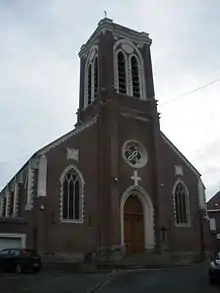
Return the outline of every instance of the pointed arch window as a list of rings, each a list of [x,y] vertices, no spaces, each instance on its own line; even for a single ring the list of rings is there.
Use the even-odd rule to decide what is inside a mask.
[[[97,47],[93,47],[90,52],[88,58],[86,62],[85,69],[85,82],[84,103],[84,107],[85,107],[93,102],[97,95],[98,87],[99,70],[98,61],[98,49]]]
[[[127,92],[127,85],[126,68],[126,62],[124,53],[121,51],[119,51],[117,55],[117,59],[118,73],[118,89],[119,93],[126,94]]]
[[[65,174],[61,182],[61,220],[63,221],[78,222],[82,221],[82,183],[80,177],[76,171],[72,168]]]
[[[175,188],[174,192],[174,196],[175,214],[175,219],[176,225],[189,225],[189,206],[188,193],[185,186],[180,182],[178,182]]]
[[[98,85],[98,58],[96,55],[94,63],[94,97],[98,96],[97,95]]]
[[[133,97],[141,98],[140,97],[140,82],[139,71],[140,71],[138,59],[137,60],[136,56],[132,56],[131,59],[131,70],[132,82],[132,89]]]
[[[144,62],[142,53],[139,49],[139,47],[132,42],[124,39],[119,39],[114,45],[114,83],[116,91],[119,93],[125,94],[140,99],[145,100],[147,99],[146,92],[145,75],[144,66]]]
[[[93,65],[89,64],[88,71],[88,104],[92,103],[91,102],[92,94],[92,66]]]

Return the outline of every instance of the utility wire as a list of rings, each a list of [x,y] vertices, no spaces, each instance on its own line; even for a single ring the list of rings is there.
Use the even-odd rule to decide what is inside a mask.
[[[164,103],[159,104],[159,106],[162,106],[170,103],[176,100],[186,96],[192,94],[205,88],[214,84],[215,83],[220,82],[220,78],[215,80],[214,80],[202,86],[196,88],[190,91],[180,95],[169,100],[164,102]]]

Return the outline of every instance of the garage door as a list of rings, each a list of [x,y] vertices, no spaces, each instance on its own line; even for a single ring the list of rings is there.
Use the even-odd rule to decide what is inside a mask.
[[[1,249],[10,248],[21,248],[21,238],[17,237],[19,238],[5,237],[0,237],[0,251]]]

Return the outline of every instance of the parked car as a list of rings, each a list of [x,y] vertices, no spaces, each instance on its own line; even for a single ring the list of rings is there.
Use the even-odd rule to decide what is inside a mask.
[[[209,280],[210,284],[214,284],[218,282],[220,283],[220,252],[216,253],[211,257],[211,260],[209,266]]]
[[[30,249],[4,249],[0,251],[0,270],[4,271],[5,272],[14,272],[19,273],[26,272],[30,272],[38,273],[42,267],[42,263],[41,258],[37,252],[36,250]]]

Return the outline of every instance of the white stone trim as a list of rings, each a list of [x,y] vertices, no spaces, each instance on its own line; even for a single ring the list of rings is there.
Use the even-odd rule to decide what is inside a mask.
[[[127,164],[133,168],[138,169],[142,168],[147,164],[148,158],[148,154],[146,149],[144,145],[140,142],[134,139],[130,139],[130,140],[125,141],[123,145],[122,146],[121,153],[124,160]],[[139,145],[141,149],[141,152],[143,156],[143,160],[139,163],[135,165],[133,165],[126,159],[125,154],[126,147],[129,143],[133,143]]]
[[[98,115],[96,115],[90,120],[85,123],[84,123],[73,130],[62,136],[46,146],[41,149],[34,154],[35,157],[38,157],[40,155],[45,154],[54,148],[73,137],[73,136],[78,134],[82,132],[86,129],[97,123],[98,119]],[[15,176],[17,178],[17,182],[22,183],[24,183],[23,173],[26,168],[28,167],[29,161],[24,164],[24,165],[15,175],[11,180],[10,182],[15,179]],[[7,186],[7,185],[1,190],[0,195],[3,194]]]
[[[145,249],[150,249],[154,248],[155,244],[154,225],[154,208],[150,197],[146,191],[145,190],[145,189],[140,186],[135,186],[133,185],[127,188],[127,189],[123,194],[121,198],[120,209],[121,234],[121,246],[124,247],[124,206],[127,199],[134,193],[137,195],[142,205],[144,214],[144,225],[145,245]]]
[[[199,205],[199,209],[201,209],[206,210],[207,213],[206,197],[205,194],[205,187],[201,179],[202,178],[199,178],[198,183],[198,195]]]
[[[26,234],[16,233],[0,233],[0,238],[20,238],[21,240],[21,244],[22,248],[26,248]]]
[[[9,215],[9,206],[10,194],[9,187],[7,187],[6,190],[6,204],[5,217],[8,217]]]
[[[5,215],[3,214],[4,208],[4,201],[6,197],[6,205],[7,207],[7,202],[6,193],[7,187],[6,187],[1,194],[1,199],[0,197],[1,201],[1,210],[2,208],[1,213],[1,217],[6,217],[6,207],[5,210]]]
[[[175,227],[191,227],[191,218],[190,205],[190,201],[189,192],[185,184],[181,179],[177,179],[174,184],[172,192],[173,198],[173,204],[174,210],[173,208],[174,214],[174,223]],[[175,192],[176,188],[179,183],[183,185],[185,189],[186,193],[186,200],[187,218],[187,223],[180,224],[176,222],[176,214],[175,197]]]
[[[183,176],[184,175],[183,172],[183,167],[180,165],[174,165],[174,171],[176,176]]]
[[[85,123],[84,123],[68,133],[59,138],[51,143],[45,147],[39,150],[37,154],[42,155],[40,154],[45,154],[51,150],[52,149],[66,141],[71,138],[75,135],[80,133],[86,129],[90,127],[96,123],[97,123],[98,119],[98,115],[96,115],[90,120]]]
[[[37,197],[44,196],[48,195],[47,194],[47,158],[45,154],[41,154],[39,158],[38,173],[37,193]]]
[[[138,177],[138,170],[135,169],[132,176],[130,177],[132,181],[133,179],[134,183],[133,185],[138,186],[139,185],[139,181],[143,180],[142,179],[139,175]]]
[[[71,164],[66,167],[62,173],[60,179],[60,221],[64,223],[75,223],[82,224],[84,221],[84,191],[85,181],[81,172],[76,166]],[[63,189],[62,186],[66,175],[68,171],[72,170],[70,169],[74,169],[74,170],[78,175],[81,182],[80,183],[80,187],[81,189],[80,196],[81,204],[80,202],[81,210],[80,219],[78,220],[64,220],[62,214],[63,193]]]
[[[25,210],[30,211],[33,207],[33,193],[34,177],[34,172],[32,166],[31,161],[30,159],[28,168],[27,183],[27,194]]]
[[[79,53],[79,57],[85,56],[89,50],[91,46],[97,39],[99,35],[103,33],[104,34],[107,30],[112,32],[115,38],[127,38],[140,45],[141,46],[144,44],[151,45],[152,41],[149,37],[149,34],[144,32],[140,32],[130,29],[126,28],[126,29],[122,26],[113,22],[112,20],[108,18],[103,18],[98,24],[98,26],[85,45],[82,46],[80,51]]]
[[[178,156],[193,172],[197,177],[200,177],[201,175],[195,168],[183,155],[174,145],[164,134],[164,133],[161,132],[161,136],[164,141]]]
[[[79,161],[79,149],[67,148],[67,160],[72,160]]]
[[[18,196],[18,185],[17,181],[15,181],[14,186],[14,200],[13,211],[13,215],[16,216],[17,216],[17,210]]]

